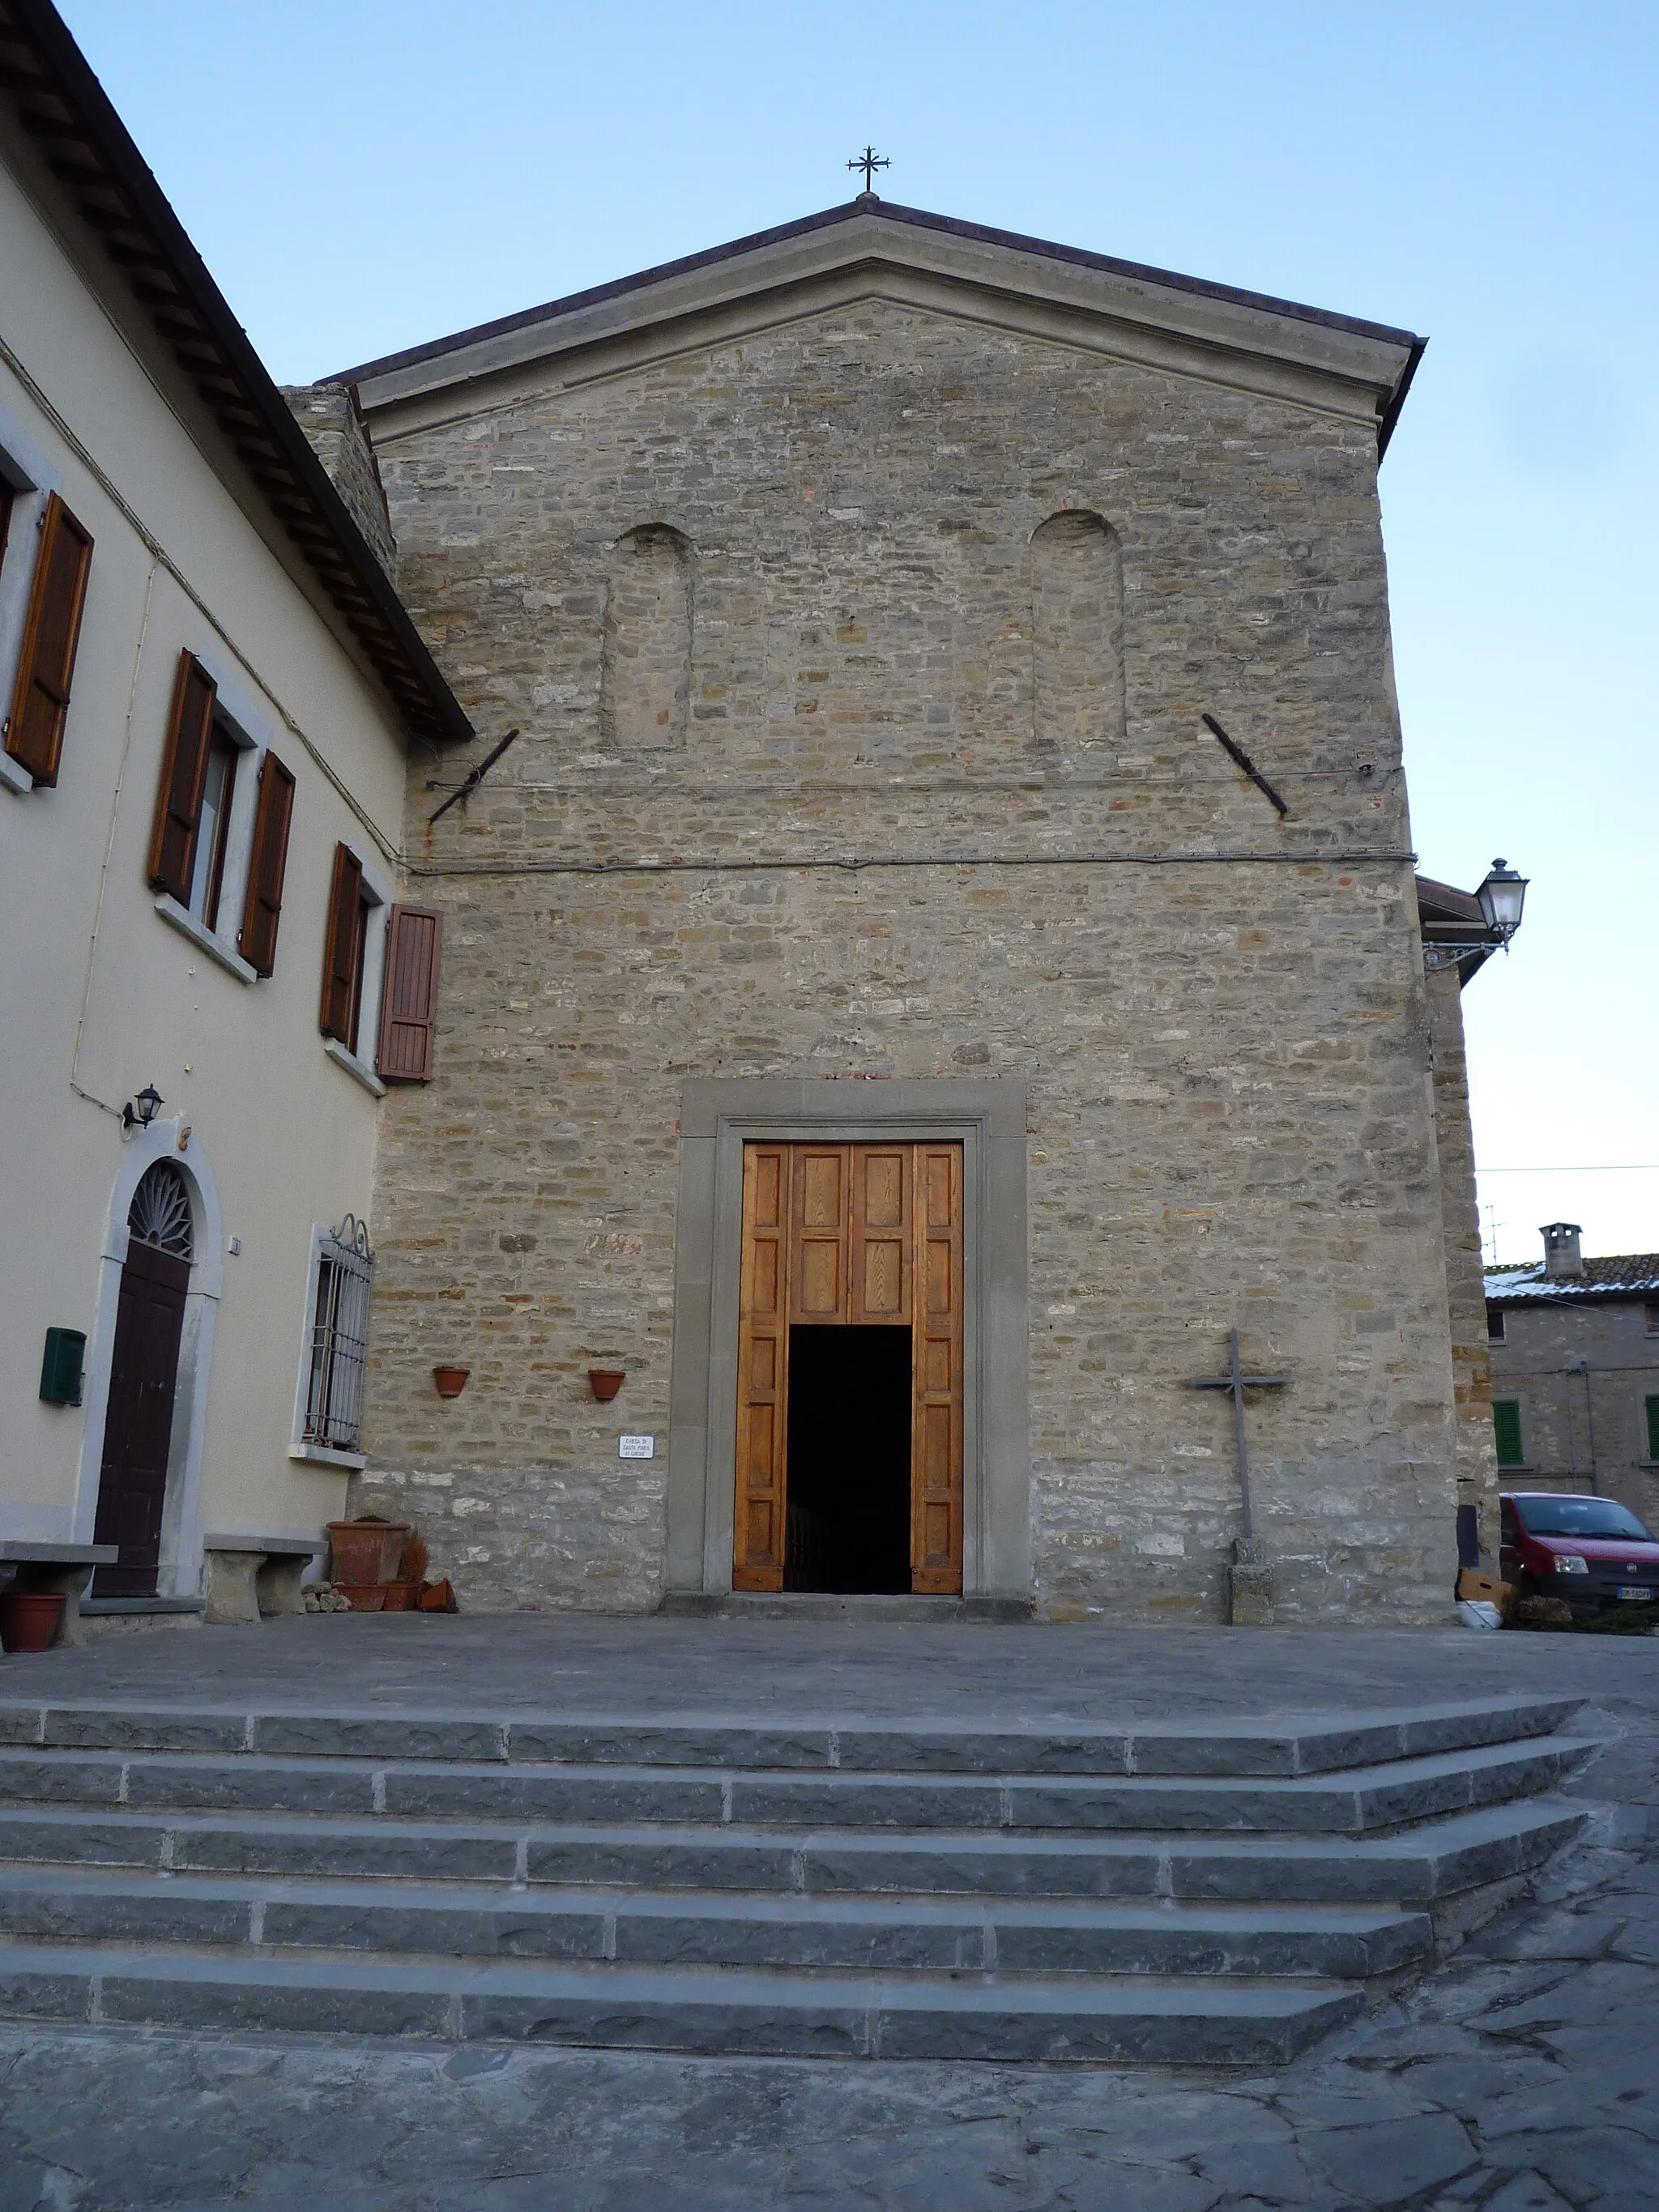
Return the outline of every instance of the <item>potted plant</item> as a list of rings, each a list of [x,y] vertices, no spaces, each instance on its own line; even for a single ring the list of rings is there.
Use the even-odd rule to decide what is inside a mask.
[[[13,1587],[0,1594],[0,1646],[8,1653],[29,1653],[46,1650],[55,1638],[67,1601],[64,1593]]]
[[[366,1516],[351,1522],[336,1522],[326,1524],[331,1548],[330,1580],[343,1586],[356,1587],[385,1584],[392,1581],[411,1531],[410,1524],[391,1522],[376,1516]]]

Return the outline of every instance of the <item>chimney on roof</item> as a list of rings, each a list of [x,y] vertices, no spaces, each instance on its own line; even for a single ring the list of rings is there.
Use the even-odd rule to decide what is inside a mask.
[[[1544,1272],[1547,1279],[1583,1280],[1586,1272],[1580,1246],[1581,1225],[1565,1222],[1555,1222],[1540,1227],[1545,1247]]]

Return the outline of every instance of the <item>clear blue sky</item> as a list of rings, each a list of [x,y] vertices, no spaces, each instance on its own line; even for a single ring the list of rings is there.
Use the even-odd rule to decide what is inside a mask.
[[[880,187],[892,199],[1418,329],[1432,340],[1382,476],[1415,840],[1425,871],[1473,886],[1500,852],[1533,878],[1523,933],[1466,994],[1483,1204],[1495,1206],[1504,1257],[1532,1257],[1544,1219],[1582,1220],[1589,1251],[1659,1249],[1659,1173],[1582,1173],[1589,1164],[1659,1163],[1659,437],[1651,392],[1659,337],[1655,255],[1659,9],[1583,0],[1412,0],[1384,9],[1340,0],[1091,0],[1091,4],[836,4],[560,5],[540,0],[295,0],[261,8],[231,0],[67,0],[66,16],[272,372],[296,381],[800,215],[849,196],[845,161],[870,137],[893,161]]]

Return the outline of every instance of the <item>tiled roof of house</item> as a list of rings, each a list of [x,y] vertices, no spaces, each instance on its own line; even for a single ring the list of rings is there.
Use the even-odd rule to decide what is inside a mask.
[[[1486,1296],[1492,1302],[1502,1304],[1557,1299],[1610,1299],[1659,1297],[1659,1253],[1585,1258],[1583,1277],[1547,1278],[1541,1261],[1527,1266],[1494,1268],[1485,1272]]]
[[[0,130],[36,144],[64,195],[64,211],[79,223],[94,257],[108,256],[135,322],[146,322],[189,380],[258,499],[265,502],[355,636],[409,728],[430,739],[465,742],[475,734],[382,567],[246,337],[51,0],[0,0]]]

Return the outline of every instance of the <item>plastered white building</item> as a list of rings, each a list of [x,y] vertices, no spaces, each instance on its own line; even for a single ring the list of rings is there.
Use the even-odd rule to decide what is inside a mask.
[[[0,1110],[9,1134],[0,1209],[0,1560],[40,1580],[97,1564],[92,1611],[199,1608],[212,1557],[301,1559],[343,1504],[357,1446],[354,1317],[362,1302],[380,1076],[420,1079],[435,971],[435,924],[397,921],[401,809],[410,744],[437,749],[471,732],[345,501],[248,344],[80,54],[50,7],[23,6],[0,127],[0,702],[6,724],[0,762]],[[388,933],[401,927],[401,1004],[381,1021]]]

